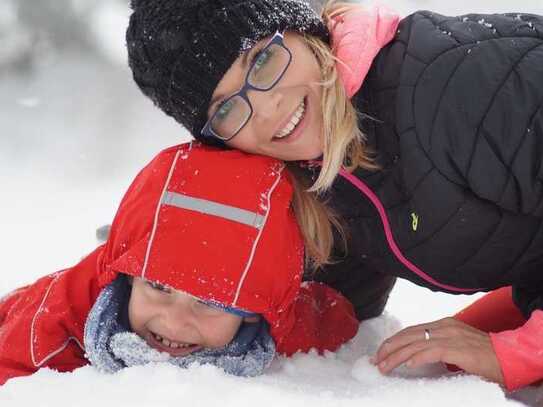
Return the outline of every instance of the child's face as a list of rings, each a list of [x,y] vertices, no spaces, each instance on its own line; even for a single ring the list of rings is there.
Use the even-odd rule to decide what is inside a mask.
[[[140,278],[134,278],[129,303],[129,319],[132,330],[145,340],[152,347],[160,351],[166,352],[174,356],[184,356],[203,348],[219,348],[228,344],[236,334],[242,322],[242,318],[206,304],[185,293],[167,288]]]
[[[300,35],[287,32],[284,37],[284,43],[292,55],[291,63],[279,82],[270,91],[248,91],[248,97],[253,108],[253,113],[251,118],[238,134],[226,143],[230,147],[250,153],[268,156],[287,161],[315,159],[321,155],[323,150],[323,124],[321,107],[322,87],[318,84],[321,80],[321,70],[316,57]],[[225,74],[212,95],[212,101],[208,113],[208,118],[216,111],[222,100],[239,90],[243,85],[251,63],[249,62],[244,66],[242,62],[243,58],[239,57]],[[299,123],[289,136],[283,138],[276,138],[287,126],[302,103],[305,103],[305,110]],[[258,53],[269,41],[269,37],[257,43],[251,50],[247,51],[247,61],[252,61]]]

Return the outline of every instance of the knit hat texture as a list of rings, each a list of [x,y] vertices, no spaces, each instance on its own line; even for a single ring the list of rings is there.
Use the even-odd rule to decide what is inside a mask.
[[[200,132],[207,120],[207,111],[213,92],[224,75],[238,57],[257,42],[279,30],[287,30],[314,35],[328,42],[329,34],[326,27],[309,3],[303,0],[132,0],[131,4],[133,11],[126,34],[129,64],[135,81],[143,92],[162,110],[188,129],[194,137],[200,138]]]

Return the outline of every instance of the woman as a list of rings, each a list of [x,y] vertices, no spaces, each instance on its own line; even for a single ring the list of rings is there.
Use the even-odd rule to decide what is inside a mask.
[[[340,4],[326,6],[322,20],[303,1],[202,1],[133,1],[133,13],[127,33],[130,66],[140,89],[162,109],[204,142],[286,160],[299,185],[295,206],[305,238],[312,278],[331,284],[354,303],[359,320],[380,314],[396,276],[431,289],[449,293],[472,293],[512,285],[515,302],[529,321],[513,334],[505,332],[490,335],[455,321],[447,320],[410,328],[387,340],[375,357],[380,369],[386,373],[401,363],[448,362],[514,389],[543,377],[542,363],[532,345],[511,359],[517,338],[543,336],[543,293],[541,216],[543,212],[541,181],[543,126],[543,18],[533,15],[472,15],[449,17],[421,11],[402,20],[382,7],[368,10]],[[529,360],[532,365],[527,373],[519,370]],[[452,347],[464,343],[459,352]]]

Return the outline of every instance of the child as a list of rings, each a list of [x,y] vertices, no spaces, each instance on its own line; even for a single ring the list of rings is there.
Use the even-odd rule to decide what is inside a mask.
[[[374,314],[380,313],[396,276],[433,290],[449,293],[471,293],[512,286],[514,302],[528,321],[518,329],[490,334],[446,321],[414,327],[388,339],[375,358],[383,374],[403,363],[449,362],[463,340],[460,368],[515,389],[543,378],[543,223],[543,189],[541,185],[543,162],[543,17],[531,14],[469,14],[452,18],[423,10],[402,18],[384,7],[363,7],[328,1],[321,18],[303,0],[132,0],[133,11],[127,33],[128,60],[136,83],[156,105],[206,143],[285,160],[298,182],[309,190],[299,217],[312,245],[305,245],[319,270],[314,277],[341,291],[354,304],[359,320],[368,316],[366,307],[358,307],[359,302],[372,297]],[[332,265],[327,261],[338,254],[344,258]],[[306,162],[317,159],[317,166],[307,168]],[[341,235],[348,236],[347,246],[343,245]]]
[[[291,207],[293,191],[290,179],[281,162],[271,158],[247,155],[237,151],[225,151],[193,143],[165,149],[141,171],[124,196],[114,220],[108,241],[73,267],[44,277],[9,294],[0,301],[0,384],[13,377],[28,375],[45,366],[64,372],[91,363],[104,372],[114,372],[124,367],[156,361],[164,361],[184,367],[194,362],[213,364],[232,374],[250,376],[262,373],[276,353],[288,355],[313,348],[333,351],[356,334],[358,324],[351,304],[337,292],[319,283],[301,283],[304,251],[302,237]]]

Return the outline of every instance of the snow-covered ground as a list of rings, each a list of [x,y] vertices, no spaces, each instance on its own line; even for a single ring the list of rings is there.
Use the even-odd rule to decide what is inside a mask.
[[[162,148],[188,139],[188,135],[140,94],[124,65],[122,28],[128,13],[115,4],[102,1],[100,8],[94,11],[96,37],[103,51],[103,59],[94,58],[81,51],[43,58],[35,73],[0,75],[0,245],[2,264],[0,296],[43,275],[73,264],[96,246],[95,228],[110,221],[122,194],[139,168]],[[276,360],[267,374],[259,378],[245,379],[227,376],[213,367],[195,367],[185,370],[159,365],[128,369],[114,376],[99,374],[88,366],[66,375],[44,370],[31,377],[12,380],[0,389],[0,406],[140,406],[170,405],[211,406],[297,405],[330,406],[387,406],[407,404],[417,406],[490,406],[513,405],[518,403],[507,398],[498,386],[473,377],[452,375],[435,366],[413,372],[401,370],[391,377],[382,377],[367,360],[383,339],[401,327],[454,314],[474,298],[436,294],[401,281],[393,292],[385,315],[362,324],[358,336],[337,353],[321,357],[311,354]],[[466,1],[446,2],[435,0],[394,0],[389,3],[404,14],[417,9],[430,9],[446,14],[517,11],[543,14],[543,0],[523,0],[519,2],[482,0],[476,3]],[[543,389],[527,389],[518,396],[529,403],[543,405]]]

